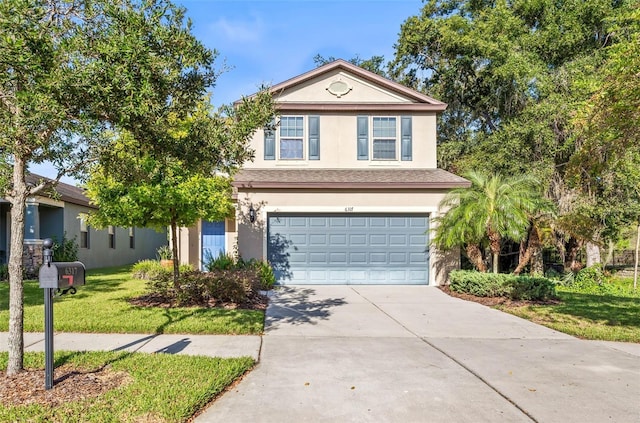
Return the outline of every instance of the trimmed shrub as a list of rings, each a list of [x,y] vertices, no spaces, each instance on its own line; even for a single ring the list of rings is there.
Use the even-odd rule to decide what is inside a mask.
[[[587,289],[594,286],[598,285],[602,285],[605,281],[605,276],[603,270],[602,265],[598,263],[588,267],[586,267],[577,272],[574,279],[572,286],[581,289]]]
[[[170,272],[158,275],[150,280],[147,285],[148,291],[173,301],[178,305],[186,305],[207,304],[213,302],[223,302],[244,303],[250,298],[258,294],[261,284],[257,269],[247,268],[245,269],[228,269],[214,270],[210,272],[204,272],[193,270],[185,272],[180,275],[177,290],[173,283],[173,277]]]
[[[159,261],[155,260],[143,260],[134,264],[132,268],[132,277],[138,279],[149,280],[170,272],[162,266]]]
[[[207,271],[222,270],[226,270],[233,269],[238,267],[238,262],[232,257],[224,253],[220,253],[217,257],[213,257],[209,251],[206,252],[204,267]]]
[[[271,290],[276,283],[276,279],[274,274],[273,269],[269,263],[265,261],[256,261],[255,265],[257,269],[260,280],[260,289],[265,290]]]
[[[256,271],[260,279],[260,289],[264,290],[268,290],[272,289],[276,282],[276,279],[271,265],[267,261],[253,259],[245,260],[240,257],[236,259],[226,254],[221,254],[217,257],[213,259],[210,254],[206,257],[206,261],[204,266],[207,271],[212,272],[219,270],[235,270],[252,269]]]
[[[65,231],[61,242],[59,242],[55,236],[51,237],[54,243],[52,248],[53,252],[53,261],[58,262],[72,262],[78,260],[78,249],[77,238],[75,235],[72,239],[68,239]]]
[[[450,289],[455,292],[465,293],[481,297],[504,297],[519,300],[543,300],[555,298],[555,283],[547,278],[539,277],[520,276],[505,274],[481,273],[476,271],[457,270],[450,272]]]

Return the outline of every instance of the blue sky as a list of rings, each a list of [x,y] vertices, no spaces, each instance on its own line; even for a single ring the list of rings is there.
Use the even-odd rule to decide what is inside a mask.
[[[174,0],[176,4],[184,5],[193,24],[192,31],[208,48],[218,50],[217,69],[229,68],[219,78],[213,90],[212,103],[217,106],[230,103],[246,95],[253,94],[261,84],[273,85],[313,69],[315,65],[313,59],[317,53],[325,57],[331,56],[347,60],[357,55],[364,59],[380,54],[388,61],[392,59],[401,24],[409,17],[420,13],[423,0],[284,0],[280,1],[202,0]],[[30,171],[47,176],[54,176],[54,170],[48,165],[32,166]],[[65,182],[74,183],[69,178]]]

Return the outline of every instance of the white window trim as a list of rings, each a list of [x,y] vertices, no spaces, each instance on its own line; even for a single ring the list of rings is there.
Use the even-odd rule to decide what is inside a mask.
[[[303,130],[302,136],[300,138],[302,145],[302,157],[298,158],[283,158],[281,155],[281,128],[279,124],[276,130],[276,138],[277,156],[278,160],[289,162],[304,161],[307,159],[307,149],[305,144],[305,140],[307,136],[308,132],[308,117],[305,115],[284,115],[280,118],[288,118],[293,117],[298,118],[302,118]],[[285,139],[299,139],[296,137],[285,137]]]
[[[401,116],[385,115],[370,115],[369,118],[370,131],[369,132],[369,139],[370,157],[369,162],[396,162],[400,161],[400,157],[401,153],[400,148],[400,143],[399,141],[401,137],[401,130],[399,122],[400,122]],[[395,156],[393,159],[385,158],[375,158],[374,141],[375,138],[374,133],[374,118],[393,118],[395,121],[395,136],[394,140],[395,144]]]

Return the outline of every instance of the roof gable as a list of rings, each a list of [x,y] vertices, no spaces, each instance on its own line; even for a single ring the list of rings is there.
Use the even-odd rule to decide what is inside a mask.
[[[390,109],[412,111],[442,111],[447,108],[446,104],[346,61],[339,59],[271,87],[277,107],[281,110],[383,110]]]

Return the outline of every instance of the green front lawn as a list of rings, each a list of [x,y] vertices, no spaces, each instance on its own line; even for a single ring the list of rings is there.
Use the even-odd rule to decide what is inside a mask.
[[[260,311],[250,310],[231,310],[211,308],[153,308],[139,307],[129,304],[128,299],[141,295],[145,289],[145,281],[131,278],[130,266],[123,267],[91,270],[87,271],[87,281],[85,286],[79,288],[77,294],[56,297],[54,301],[54,330],[64,332],[113,333],[152,333],[227,334],[260,334],[263,329],[264,314]],[[25,281],[25,308],[24,327],[26,332],[42,332],[44,328],[44,294],[37,281]],[[9,285],[5,282],[0,282],[0,331],[8,331]]]
[[[7,422],[27,421],[34,422],[66,421],[73,422],[184,422],[208,403],[228,385],[252,367],[254,363],[250,357],[226,359],[164,354],[149,354],[118,352],[92,352],[80,353],[56,352],[56,367],[66,364],[85,372],[93,372],[106,367],[111,372],[124,372],[128,382],[97,397],[77,400],[53,407],[34,404],[17,406],[0,405],[0,421]],[[25,358],[25,368],[44,369],[44,353],[26,353]],[[0,370],[6,370],[7,353],[0,353]],[[60,379],[70,375],[62,374],[57,368],[55,378]],[[55,395],[56,383],[51,392]]]
[[[585,292],[575,289],[558,286],[557,293],[562,302],[556,305],[532,305],[516,307],[502,306],[497,307],[501,310],[568,334],[585,339],[632,342],[640,343],[640,291],[634,292],[631,287],[631,280],[615,280],[601,292],[596,289],[591,289]]]

